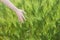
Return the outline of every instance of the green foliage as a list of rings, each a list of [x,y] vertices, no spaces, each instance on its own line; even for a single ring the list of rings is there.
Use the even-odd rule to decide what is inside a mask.
[[[14,5],[20,9],[26,10],[25,11],[26,13],[25,18],[26,16],[26,21],[22,24],[19,22],[17,17],[15,13],[16,12],[14,12],[5,5],[1,3],[0,4],[0,40],[60,40],[60,0],[10,0]]]

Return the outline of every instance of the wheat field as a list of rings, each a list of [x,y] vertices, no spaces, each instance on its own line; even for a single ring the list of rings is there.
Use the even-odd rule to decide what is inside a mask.
[[[60,40],[60,0],[10,0],[17,8],[22,9],[26,12],[25,15],[26,20],[23,24],[19,22],[15,12],[10,9],[5,5],[2,3],[0,3],[0,40]]]

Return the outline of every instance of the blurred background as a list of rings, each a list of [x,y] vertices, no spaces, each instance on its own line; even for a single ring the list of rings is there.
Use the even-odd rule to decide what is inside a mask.
[[[2,3],[0,3],[0,40],[60,40],[60,0],[10,0],[17,8],[22,9],[26,12],[25,17],[26,17],[26,21],[22,24],[19,22],[17,16],[15,12],[10,9],[5,5]]]

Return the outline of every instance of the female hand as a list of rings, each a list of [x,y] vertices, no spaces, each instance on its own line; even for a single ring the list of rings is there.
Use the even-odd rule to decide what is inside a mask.
[[[19,9],[16,11],[16,13],[18,17],[19,21],[23,23],[25,19],[24,15],[24,11]]]

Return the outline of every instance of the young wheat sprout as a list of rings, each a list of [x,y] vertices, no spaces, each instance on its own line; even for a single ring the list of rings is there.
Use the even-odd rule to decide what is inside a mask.
[[[15,11],[18,17],[18,18],[20,22],[21,20],[22,24],[25,19],[24,14],[23,16],[24,11],[20,9],[19,9],[12,4],[9,0],[0,0],[0,1],[6,5],[14,11]]]

